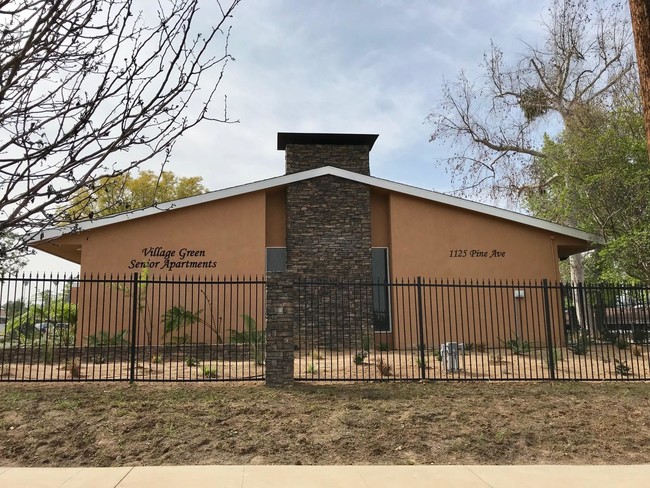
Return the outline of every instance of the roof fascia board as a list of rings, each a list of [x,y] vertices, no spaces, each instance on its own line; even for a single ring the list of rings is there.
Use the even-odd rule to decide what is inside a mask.
[[[118,223],[125,222],[169,211],[193,206],[276,187],[299,181],[329,174],[329,169],[336,169],[328,166],[302,172],[271,178],[224,189],[212,191],[199,195],[162,203],[155,206],[125,212],[93,220],[82,221],[74,224],[46,230],[38,233],[38,237],[30,240],[27,244],[33,244],[54,239],[70,233],[76,233],[94,229]]]
[[[591,242],[598,242],[602,243],[602,239],[598,236],[576,229],[497,207],[468,200],[404,184],[351,172],[337,168],[331,168],[333,173],[346,173],[337,175],[346,178],[362,183],[388,190],[409,195],[447,205],[464,209],[511,221],[533,227]]]
[[[590,242],[603,242],[600,237],[575,229],[504,209],[412,186],[329,166],[319,168],[258,181],[169,202],[159,204],[155,206],[131,211],[91,221],[84,221],[77,224],[49,230],[40,233],[38,238],[30,240],[29,245],[57,238],[66,234],[80,232],[170,211],[272,188],[327,175],[335,176],[382,189],[396,192],[455,207],[507,220]]]

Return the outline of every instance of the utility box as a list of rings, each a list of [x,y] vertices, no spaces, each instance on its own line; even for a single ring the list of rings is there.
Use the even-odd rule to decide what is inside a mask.
[[[447,342],[443,344],[442,343],[441,352],[442,361],[444,365],[447,372],[456,372],[460,371],[460,367],[459,358],[462,353],[463,345],[456,342]]]

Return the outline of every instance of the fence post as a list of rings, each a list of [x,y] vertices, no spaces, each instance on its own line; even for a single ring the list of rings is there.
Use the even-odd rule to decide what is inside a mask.
[[[132,306],[131,329],[130,359],[129,357],[130,365],[130,381],[132,384],[135,380],[136,345],[137,337],[138,307],[139,296],[138,298],[139,284],[138,282],[139,278],[138,273],[133,273],[131,286]]]
[[[423,318],[422,297],[422,287],[421,278],[419,275],[417,278],[417,291],[418,313],[418,328],[419,340],[418,338],[420,357],[420,371],[421,379],[426,379],[425,347],[424,340]]]
[[[553,352],[554,354],[554,346],[552,334],[551,319],[550,311],[549,292],[548,279],[542,279],[545,320],[546,335],[547,351],[547,358],[549,371],[551,380],[555,380],[555,366]]]
[[[266,278],[266,338],[265,375],[266,385],[270,387],[291,387],[294,379],[294,307],[298,307],[298,301],[300,284],[298,279],[293,274],[286,272],[268,272]]]

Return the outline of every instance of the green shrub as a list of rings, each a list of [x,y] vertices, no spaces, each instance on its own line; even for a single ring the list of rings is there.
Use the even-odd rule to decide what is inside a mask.
[[[623,376],[628,376],[630,373],[630,367],[628,366],[626,361],[620,361],[616,359],[615,360],[615,370],[616,374]]]
[[[569,345],[569,349],[576,355],[584,355],[588,352],[590,343],[590,339],[589,335],[587,331],[579,331],[571,336],[571,341]]]
[[[648,331],[645,324],[642,324],[633,326],[632,337],[632,341],[637,344],[644,343],[648,342]]]
[[[615,344],[619,338],[619,334],[618,331],[612,330],[605,330],[601,332],[601,339],[603,342],[607,342],[611,344]]]
[[[195,313],[187,310],[183,307],[177,306],[173,306],[163,314],[164,333],[165,335],[170,334],[183,328],[188,325],[191,325],[200,321],[200,311]]]
[[[625,338],[621,337],[616,341],[615,345],[618,349],[623,350],[627,349],[629,347],[629,343]]]
[[[390,344],[381,342],[379,345],[379,350],[382,351],[389,351],[389,345]]]
[[[368,354],[367,352],[363,351],[356,353],[354,357],[354,364],[357,365],[362,365],[364,362],[364,360]]]
[[[200,363],[199,359],[191,356],[187,358],[185,362],[188,367],[191,367],[198,366]]]
[[[505,342],[505,346],[511,350],[513,354],[518,355],[526,354],[530,352],[531,348],[529,341],[526,341],[518,339],[511,339]]]
[[[111,332],[101,331],[97,334],[89,335],[86,339],[89,347],[111,346],[115,346],[124,345],[129,343],[127,336],[128,329],[124,329],[112,335],[109,333]]]
[[[204,377],[211,378],[217,378],[217,370],[206,364],[203,368],[203,373]]]

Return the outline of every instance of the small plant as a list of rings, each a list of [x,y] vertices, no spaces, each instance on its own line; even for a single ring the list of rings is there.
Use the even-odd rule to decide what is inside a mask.
[[[474,343],[470,342],[466,342],[468,343],[464,343],[463,351],[463,355],[464,354],[468,353],[475,349],[475,347]]]
[[[370,336],[366,335],[364,335],[362,339],[362,350],[365,351],[370,351],[371,348],[370,343]]]
[[[54,362],[54,344],[48,341],[41,344],[40,354],[40,358],[44,363],[49,364]]]
[[[168,344],[179,346],[184,345],[191,344],[192,342],[191,336],[187,335],[175,335],[177,336],[172,336],[169,341]]]
[[[632,342],[637,344],[644,343],[648,343],[648,331],[645,325],[634,325],[632,332]]]
[[[106,358],[105,357],[100,355],[101,356],[93,356],[92,360],[93,364],[103,364],[106,362]]]
[[[632,353],[635,357],[639,357],[643,356],[643,352],[642,348],[638,345],[635,344],[632,349]]]
[[[553,359],[555,363],[564,361],[563,360],[563,357],[562,350],[557,348],[554,348],[553,351]]]
[[[617,331],[613,330],[605,330],[601,332],[601,339],[603,342],[607,342],[611,344],[615,344],[618,340],[619,338],[619,334]]]
[[[489,357],[491,362],[492,362],[495,364],[499,364],[503,362],[503,359],[501,354],[496,354],[496,353]]]
[[[81,364],[80,360],[76,360],[72,359],[66,362],[66,370],[70,375],[71,378],[77,378],[77,379],[81,377]]]
[[[314,374],[318,372],[318,370],[314,363],[310,363],[307,367],[306,373]]]
[[[442,355],[439,349],[434,349],[432,353],[432,354],[434,357],[438,362],[442,362]]]
[[[620,361],[616,359],[614,360],[615,364],[615,370],[616,374],[623,376],[628,376],[630,373],[630,367],[628,366],[626,361]]]
[[[390,364],[382,359],[380,359],[376,366],[381,375],[385,377],[390,376],[391,372],[391,368]]]
[[[107,346],[116,346],[128,344],[129,342],[126,335],[128,331],[127,329],[124,329],[112,335],[111,336],[110,332],[102,331],[97,334],[89,335],[87,338],[88,346],[92,347]]]
[[[389,351],[389,345],[390,344],[381,342],[379,345],[379,350],[382,351]]]
[[[263,364],[265,360],[265,331],[262,329],[258,329],[256,320],[248,314],[242,314],[241,317],[244,322],[244,330],[241,332],[235,329],[230,329],[230,343],[237,344],[248,344],[252,348],[254,357],[257,364]]]
[[[570,350],[577,355],[584,355],[588,352],[590,343],[590,339],[589,335],[587,331],[579,331],[572,336],[572,341],[569,345]]]
[[[155,355],[151,358],[151,362],[155,364],[159,364],[163,362],[163,357],[159,355]]]
[[[629,347],[630,343],[622,337],[621,337],[616,341],[615,345],[618,349],[623,350],[627,349]]]
[[[356,353],[354,357],[354,364],[358,366],[363,364],[364,360],[367,356],[369,354],[365,351],[361,351],[361,352]]]
[[[217,378],[217,370],[206,364],[203,368],[203,373],[204,377],[211,378]]]
[[[518,355],[526,354],[530,352],[531,348],[529,341],[522,340],[518,339],[511,339],[505,342],[505,346],[511,350],[513,354]]]
[[[187,358],[185,362],[188,367],[194,367],[199,365],[200,363],[200,361],[196,358],[191,356]]]
[[[200,321],[200,311],[195,313],[187,310],[185,308],[178,306],[173,306],[163,314],[162,319],[164,326],[164,334],[167,335],[191,325]]]

